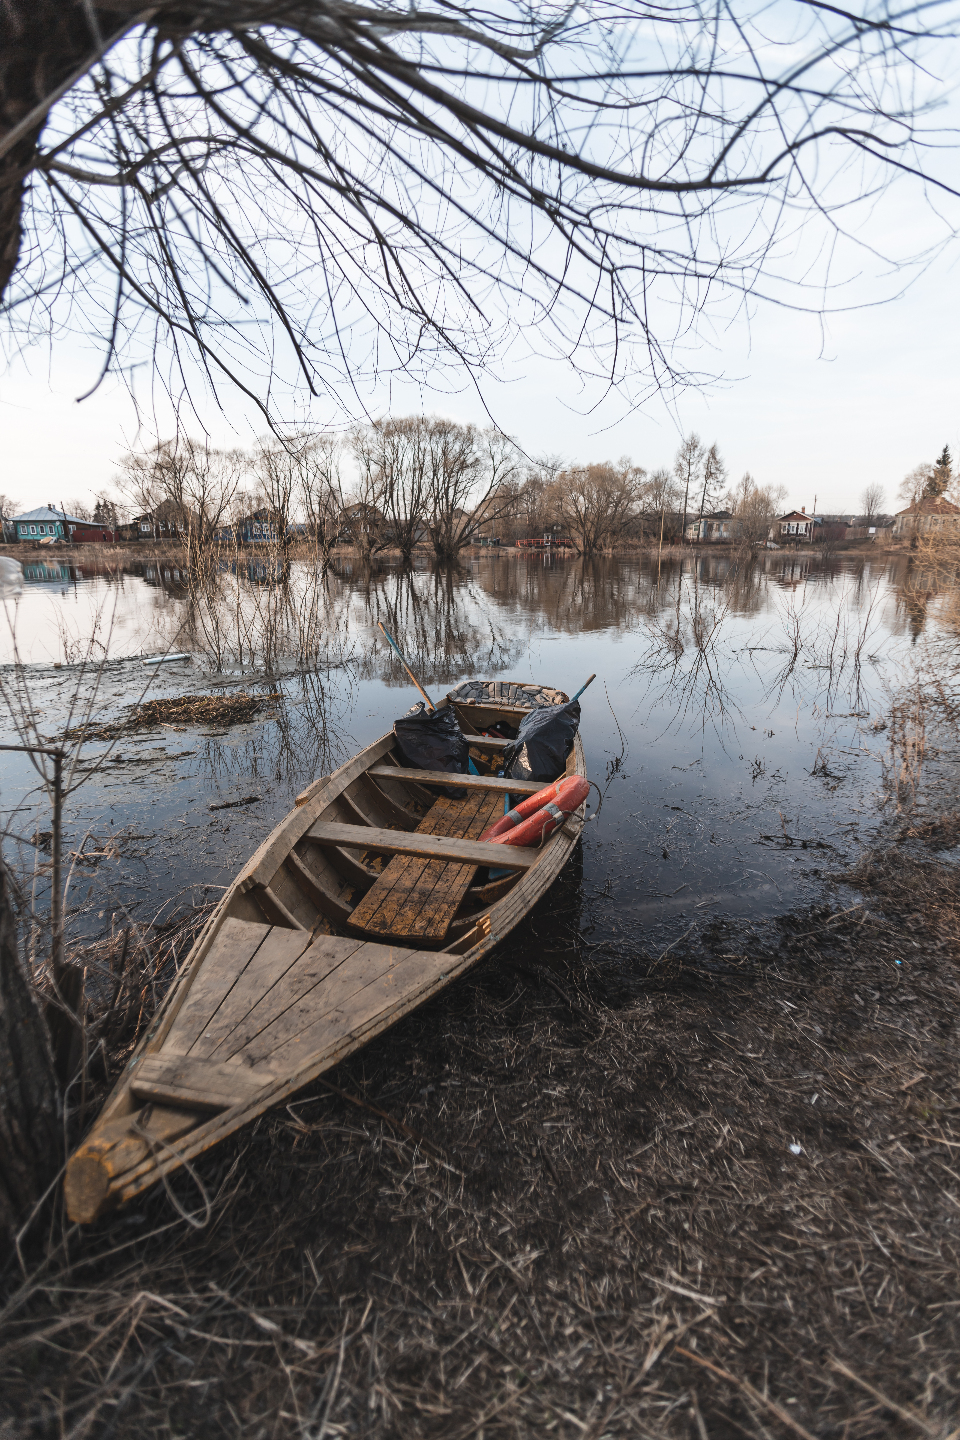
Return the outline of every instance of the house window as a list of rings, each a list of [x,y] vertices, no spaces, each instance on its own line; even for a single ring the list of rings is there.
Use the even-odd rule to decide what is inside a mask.
[[[31,535],[35,535],[37,532],[35,525],[30,525],[30,531]]]

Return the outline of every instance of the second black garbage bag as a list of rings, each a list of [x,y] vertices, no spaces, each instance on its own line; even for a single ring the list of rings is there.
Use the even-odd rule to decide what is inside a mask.
[[[394,722],[393,730],[405,763],[408,767],[453,773],[464,773],[468,771],[469,749],[452,706],[428,711],[423,703],[419,702],[414,710]]]
[[[504,755],[505,773],[515,780],[553,781],[562,775],[579,726],[581,712],[579,701],[573,700],[561,705],[546,706],[533,711],[522,720],[515,740]]]

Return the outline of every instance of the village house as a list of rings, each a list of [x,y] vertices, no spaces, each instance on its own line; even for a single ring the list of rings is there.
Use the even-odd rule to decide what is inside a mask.
[[[245,544],[260,543],[275,543],[279,538],[279,526],[277,514],[267,508],[260,508],[240,518],[233,527],[235,539]]]
[[[276,514],[268,508],[264,507],[240,517],[236,521],[219,527],[214,533],[214,539],[220,544],[237,544],[274,543],[279,539],[279,526]]]
[[[960,507],[944,498],[927,496],[920,499],[896,515],[893,528],[894,538],[909,538],[918,534],[949,535],[960,535]]]
[[[18,543],[112,543],[117,535],[113,529],[84,520],[50,506],[43,506],[16,517],[13,523]]]
[[[221,527],[214,532],[214,540],[220,544],[236,545],[261,544],[277,544],[281,537],[282,519],[278,512],[264,506]],[[310,528],[305,522],[288,522],[284,532],[287,539],[306,539],[310,533]]]
[[[688,541],[712,543],[731,540],[734,536],[738,527],[732,513],[725,509],[688,520],[684,535]]]
[[[187,527],[183,520],[179,506],[173,500],[163,500],[151,511],[134,516],[132,520],[119,525],[117,531],[118,538],[125,541],[158,540],[178,539],[186,535]]]
[[[389,532],[385,515],[377,506],[361,501],[346,505],[340,515],[337,542],[343,544],[355,544],[363,548],[363,540],[386,538]]]
[[[815,521],[813,515],[807,515],[803,507],[800,512],[794,511],[777,518],[770,530],[770,539],[782,542],[809,542],[812,538]]]

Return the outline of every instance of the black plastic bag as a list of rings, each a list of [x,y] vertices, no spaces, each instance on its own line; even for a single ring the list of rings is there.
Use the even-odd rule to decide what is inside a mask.
[[[451,705],[429,712],[420,701],[415,710],[395,721],[393,729],[405,764],[409,767],[454,773],[468,773],[469,749]]]
[[[538,781],[554,781],[562,775],[579,726],[580,713],[580,701],[574,700],[562,705],[545,706],[530,713],[521,722],[516,739],[504,754],[505,773],[515,779]]]

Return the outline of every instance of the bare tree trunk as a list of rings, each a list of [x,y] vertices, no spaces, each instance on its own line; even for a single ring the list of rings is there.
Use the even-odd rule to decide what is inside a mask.
[[[19,259],[22,238],[21,214],[29,175],[46,117],[41,106],[50,96],[108,42],[126,28],[137,7],[134,0],[101,8],[81,0],[5,0],[0,7],[0,141],[41,107],[35,121],[0,159],[0,297],[4,294]]]
[[[19,953],[10,875],[0,860],[0,1255],[7,1248],[15,1232],[56,1174],[61,1161],[62,1136],[59,1121],[59,1098],[49,1037],[40,1006]]]
[[[0,161],[0,295],[4,294],[18,262],[22,241],[21,213],[27,176],[41,130],[39,126],[13,146]],[[7,131],[12,127],[4,125],[2,130]],[[3,104],[3,110],[10,109],[9,105]],[[7,96],[2,96],[3,101],[7,101]]]

